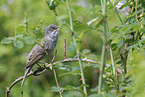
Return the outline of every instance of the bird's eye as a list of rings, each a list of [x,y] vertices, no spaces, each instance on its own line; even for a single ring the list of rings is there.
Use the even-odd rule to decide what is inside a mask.
[[[51,30],[55,30],[53,29],[51,28]]]

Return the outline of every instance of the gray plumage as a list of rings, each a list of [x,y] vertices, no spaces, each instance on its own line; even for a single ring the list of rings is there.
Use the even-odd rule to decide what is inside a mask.
[[[38,44],[35,45],[30,52],[27,57],[27,62],[25,68],[25,72],[24,76],[21,86],[22,89],[22,85],[23,86],[28,73],[29,73],[34,64],[38,62],[40,60],[46,56],[46,51],[49,56],[54,49],[57,43],[58,38],[59,34],[59,29],[58,27],[60,26],[50,25],[46,28],[45,36],[41,42],[41,46]]]

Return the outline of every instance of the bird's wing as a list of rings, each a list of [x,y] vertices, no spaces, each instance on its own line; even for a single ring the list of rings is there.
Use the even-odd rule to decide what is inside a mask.
[[[26,68],[30,66],[39,60],[45,55],[45,51],[44,50],[40,45],[36,44],[30,52],[27,57],[27,63],[25,67]]]

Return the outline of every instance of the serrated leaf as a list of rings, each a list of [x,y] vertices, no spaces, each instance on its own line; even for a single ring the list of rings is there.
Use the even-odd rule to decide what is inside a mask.
[[[1,44],[7,44],[12,43],[12,40],[5,38],[6,39],[2,39]]]
[[[63,63],[59,63],[55,65],[55,68],[62,69],[60,70],[70,71],[70,69],[69,65],[64,65]]]
[[[56,18],[58,21],[62,21],[62,20],[67,18],[69,16],[67,15],[59,15],[61,16],[57,16]]]
[[[77,66],[73,66],[75,67],[72,67],[72,71],[77,71],[75,70],[81,69]]]
[[[126,48],[128,49],[128,50],[132,48],[134,48],[138,46],[138,44],[134,44]]]
[[[75,90],[80,88],[78,87],[70,86],[66,86],[65,89],[66,90]]]
[[[144,11],[144,8],[143,8],[138,11],[133,12],[137,14]]]
[[[131,25],[125,25],[122,29],[121,27],[121,31],[125,32],[131,29]]]
[[[119,47],[123,46],[123,39],[121,39],[117,44],[118,48]]]
[[[125,35],[124,38],[127,39],[131,39],[132,37],[130,34],[129,35]]]
[[[119,29],[120,30],[118,26],[115,26],[112,30],[111,28],[111,32],[114,33],[119,33]]]
[[[91,52],[91,50],[89,49],[85,49],[81,52],[84,54],[87,54]]]
[[[73,90],[78,91],[84,94],[85,95],[84,91],[79,87],[76,87],[68,85],[63,89],[66,90]],[[79,97],[80,97],[80,96],[79,95]]]
[[[18,48],[22,48],[24,45],[22,41],[14,41],[14,46]]]
[[[15,35],[15,38],[22,38],[24,36],[20,34],[21,35]]]
[[[80,70],[78,68],[77,70],[65,73],[58,75],[60,76],[64,76],[72,74],[73,75],[80,75]]]
[[[132,28],[136,31],[140,30],[141,28],[141,24],[137,22],[135,22],[132,26]]]
[[[23,39],[26,44],[34,44],[34,41],[32,37],[28,36],[26,37],[23,38]]]
[[[83,66],[86,67],[88,66],[99,67],[99,65],[92,63],[83,63]]]
[[[13,40],[15,41],[17,39],[14,37],[9,37],[6,39]]]
[[[140,43],[145,42],[145,38],[142,38],[142,39],[137,42]]]
[[[60,87],[53,86],[51,89],[52,92],[59,92],[64,90],[64,88],[60,88]]]
[[[92,94],[87,97],[104,97],[102,95],[96,94]]]
[[[115,63],[117,64],[121,64],[122,62],[122,60],[120,60]]]
[[[26,31],[25,30],[25,25],[20,24],[20,26],[19,24],[16,28],[16,32],[19,33]]]

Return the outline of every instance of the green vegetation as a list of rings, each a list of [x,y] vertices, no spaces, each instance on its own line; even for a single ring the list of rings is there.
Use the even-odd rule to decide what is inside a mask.
[[[145,30],[145,1],[143,0],[73,0],[5,0],[1,0],[0,3],[0,51],[0,96],[5,97],[7,88],[17,79],[20,79],[14,86],[10,88],[9,96],[12,97],[33,97],[118,97],[122,96],[135,97],[143,97],[145,94],[145,80],[144,76],[145,72],[145,34],[144,36]],[[51,59],[55,56],[53,69],[48,69],[43,73],[38,76],[32,74],[27,78],[23,87],[23,94],[21,94],[20,83],[21,85],[21,78],[24,73],[24,66],[25,66],[28,54],[36,43],[40,43],[42,38],[44,37],[45,29],[50,24],[54,24],[61,27],[60,34],[56,48],[57,50],[57,54],[52,53]],[[116,6],[119,2],[123,2],[124,4],[120,6],[119,10],[117,10]],[[64,37],[66,40],[66,53],[64,53]],[[127,13],[121,12],[123,8],[128,8]],[[50,63],[47,58],[43,60],[43,62]],[[34,66],[33,70],[37,70],[37,66]],[[56,65],[55,62],[59,62]]]

